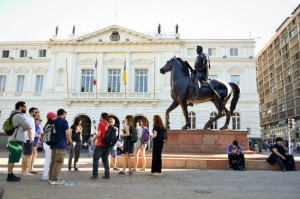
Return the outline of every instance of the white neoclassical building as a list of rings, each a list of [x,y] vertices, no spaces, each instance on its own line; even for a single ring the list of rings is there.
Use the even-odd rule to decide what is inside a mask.
[[[150,128],[153,115],[158,114],[165,118],[165,111],[170,105],[172,101],[170,95],[170,74],[161,75],[158,70],[174,55],[188,61],[193,67],[196,56],[196,46],[200,44],[209,55],[211,60],[210,78],[222,79],[228,82],[237,82],[241,88],[241,97],[230,125],[230,129],[246,130],[251,127],[250,138],[260,138],[258,99],[256,86],[255,51],[255,41],[251,39],[216,39],[202,40],[180,39],[180,35],[176,33],[145,34],[114,25],[82,36],[70,35],[68,39],[59,39],[56,34],[49,41],[23,42],[0,42],[0,132],[3,123],[13,109],[16,102],[22,100],[26,101],[27,107],[37,107],[44,119],[47,112],[63,108],[68,112],[68,122],[73,123],[75,117],[79,116],[83,119],[87,137],[99,119],[101,112],[106,112],[117,120],[118,125],[122,122],[127,114],[132,114],[137,118],[146,117],[150,122]],[[210,117],[214,115],[216,110],[212,103],[205,103],[189,107],[189,113],[193,129],[201,129]],[[184,124],[184,119],[180,106],[170,114],[171,129],[180,129]],[[224,118],[217,121],[211,128],[215,129],[220,128],[224,122]],[[122,79],[125,62],[126,62],[126,88]],[[93,85],[94,78],[98,82]],[[97,67],[94,66],[97,59]]]

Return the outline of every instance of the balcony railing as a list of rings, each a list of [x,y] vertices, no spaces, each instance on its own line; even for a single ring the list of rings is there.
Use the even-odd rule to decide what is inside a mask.
[[[11,99],[25,99],[23,100],[30,99],[70,99],[78,101],[83,100],[88,100],[90,101],[94,99],[100,100],[103,99],[106,101],[115,100],[125,100],[123,99],[132,100],[157,100],[157,92],[156,94],[152,93],[131,93],[109,92],[103,93],[98,91],[97,95],[95,92],[69,92],[71,93],[65,92],[0,92],[0,99],[10,100]]]
[[[97,94],[93,92],[74,92],[69,96],[72,98],[96,98],[115,99],[126,99],[124,98],[133,99],[153,99],[157,96],[153,93],[125,93],[115,92],[97,93]]]

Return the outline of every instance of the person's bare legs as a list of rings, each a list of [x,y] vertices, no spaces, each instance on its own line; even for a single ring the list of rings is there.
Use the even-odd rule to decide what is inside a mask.
[[[37,147],[33,147],[33,149],[29,164],[30,165],[28,171],[29,172],[33,172],[33,169],[34,165],[37,155]]]
[[[128,153],[129,152],[125,152],[123,162],[123,170],[121,171],[125,172],[127,165],[128,162],[127,161],[128,157],[127,159]]]
[[[146,166],[146,160],[145,151],[145,147],[141,147],[140,150],[142,158],[142,169],[140,170],[144,171]]]
[[[13,173],[14,163],[8,163],[8,174],[12,174]]]
[[[22,160],[22,175],[25,176],[30,175],[30,173],[28,173],[28,171],[30,156],[28,155],[23,155]]]
[[[135,147],[134,148],[134,155],[135,159],[134,164],[134,170],[137,170],[138,162],[138,160],[139,156],[138,158],[139,154],[139,148]]]

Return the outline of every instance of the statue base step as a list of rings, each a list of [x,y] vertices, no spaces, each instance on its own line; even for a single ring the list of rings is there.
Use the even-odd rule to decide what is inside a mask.
[[[201,154],[227,154],[227,145],[232,143],[233,140],[237,140],[240,146],[242,147],[243,151],[249,150],[249,144],[247,135],[248,135],[247,131],[236,131],[230,130],[226,131],[216,130],[168,130],[168,139],[163,148],[163,153],[178,153]]]

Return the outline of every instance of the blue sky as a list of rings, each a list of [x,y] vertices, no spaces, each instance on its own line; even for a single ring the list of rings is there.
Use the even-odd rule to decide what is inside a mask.
[[[59,36],[65,36],[71,33],[73,25],[76,25],[76,33],[89,33],[106,27],[115,24],[143,33],[156,32],[158,23],[160,23],[162,28],[162,32],[174,32],[176,23],[179,23],[179,32],[182,39],[245,39],[250,37],[250,31],[252,38],[261,37],[257,41],[256,54],[264,46],[275,33],[275,31],[279,26],[292,12],[299,4],[299,0],[211,0],[207,1],[201,0],[187,0],[183,1],[159,0],[81,0],[0,0],[0,41],[27,41],[48,40],[54,33],[55,27],[58,25],[60,29]]]

